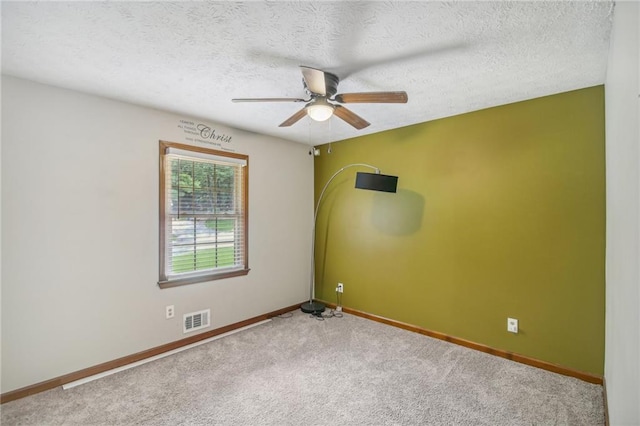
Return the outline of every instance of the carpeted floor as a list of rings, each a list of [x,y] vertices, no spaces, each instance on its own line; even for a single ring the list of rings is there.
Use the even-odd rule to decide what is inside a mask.
[[[1,405],[1,425],[358,425],[604,425],[602,387],[524,365],[351,315],[319,321],[297,311],[291,318],[277,318],[268,323],[108,377],[67,390],[56,389]]]

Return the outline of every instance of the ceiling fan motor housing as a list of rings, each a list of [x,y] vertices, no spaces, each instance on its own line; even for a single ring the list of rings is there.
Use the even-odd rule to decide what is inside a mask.
[[[313,97],[320,95],[325,97],[330,98],[334,96],[337,92],[339,81],[339,77],[334,74],[325,71],[321,71],[324,73],[325,94],[320,93],[316,93],[310,90],[306,83],[303,77],[303,84],[307,92]]]

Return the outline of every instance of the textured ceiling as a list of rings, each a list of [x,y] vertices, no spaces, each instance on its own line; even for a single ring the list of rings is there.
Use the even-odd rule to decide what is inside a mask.
[[[2,2],[2,73],[209,120],[218,123],[313,145],[404,126],[489,107],[604,83],[613,9],[613,2],[386,2],[327,1],[286,2]],[[359,132],[336,117],[318,124],[306,117],[288,129],[277,126],[302,106],[295,103],[231,103],[233,97],[305,97],[299,64],[334,72],[342,79],[337,92],[385,91],[406,90],[410,101],[406,104],[349,104],[349,108],[372,124]]]

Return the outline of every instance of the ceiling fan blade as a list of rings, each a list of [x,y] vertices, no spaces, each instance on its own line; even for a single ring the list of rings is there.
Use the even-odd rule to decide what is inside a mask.
[[[335,101],[341,103],[407,103],[408,99],[407,93],[403,91],[396,91],[394,92],[373,92],[349,93],[339,94],[335,96]]]
[[[306,87],[312,94],[322,96],[329,98],[337,93],[337,88],[340,80],[338,76],[330,72],[304,66],[300,66],[303,75],[303,79]]]
[[[321,95],[326,96],[325,72],[317,69],[304,66],[300,66],[303,77],[305,83],[307,88],[313,93]]]
[[[287,127],[293,125],[307,114],[305,108],[302,108],[302,109],[298,111],[278,126],[281,127]]]
[[[306,100],[298,98],[234,98],[231,102],[307,102],[310,100]]]
[[[365,120],[345,107],[339,105],[335,105],[334,114],[335,115],[354,127],[359,130],[365,128],[371,124]]]

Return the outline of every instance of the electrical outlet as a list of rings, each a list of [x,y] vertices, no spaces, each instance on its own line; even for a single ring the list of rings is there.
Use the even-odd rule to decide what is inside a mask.
[[[344,289],[344,287],[343,283],[338,283],[338,284],[336,288],[336,292],[341,293],[343,293]]]
[[[166,319],[170,319],[174,317],[175,313],[174,305],[169,305],[165,307]]]
[[[507,331],[510,332],[518,334],[518,320],[513,318],[508,318],[507,321]]]

